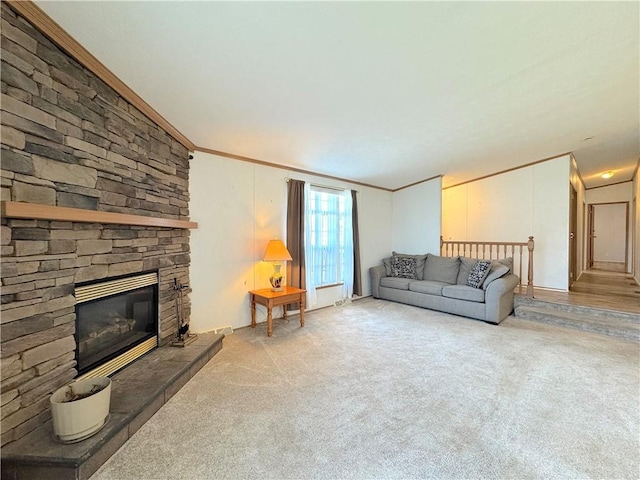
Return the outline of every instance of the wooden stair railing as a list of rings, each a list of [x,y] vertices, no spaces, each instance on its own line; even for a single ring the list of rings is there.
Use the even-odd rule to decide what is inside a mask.
[[[492,242],[470,241],[444,240],[441,235],[441,255],[446,256],[463,256],[485,260],[497,260],[512,257],[514,261],[514,269],[517,265],[518,271],[518,276],[520,280],[519,287],[519,291],[522,292],[523,282],[522,277],[524,251],[528,251],[527,260],[527,275],[526,296],[533,297],[534,282],[533,275],[533,255],[535,243],[533,236],[529,236],[528,242]]]

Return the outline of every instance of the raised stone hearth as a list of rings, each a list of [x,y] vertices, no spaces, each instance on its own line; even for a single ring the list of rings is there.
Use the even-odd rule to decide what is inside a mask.
[[[150,418],[167,401],[222,348],[223,335],[204,334],[186,348],[162,347],[153,351],[113,376],[110,417],[106,426],[94,436],[75,444],[63,445],[54,440],[50,421],[26,436],[2,449],[2,480],[31,480],[44,479],[48,480],[87,479]]]

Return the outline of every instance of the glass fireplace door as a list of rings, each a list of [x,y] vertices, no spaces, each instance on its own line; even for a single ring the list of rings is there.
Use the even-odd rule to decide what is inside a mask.
[[[76,308],[76,349],[79,375],[94,369],[151,338],[156,338],[158,326],[157,317],[157,279],[156,284],[130,289],[113,293],[113,289],[100,292],[104,296],[77,303]]]

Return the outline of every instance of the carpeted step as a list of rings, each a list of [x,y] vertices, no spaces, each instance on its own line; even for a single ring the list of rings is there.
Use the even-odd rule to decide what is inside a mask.
[[[639,313],[635,313],[625,312],[590,306],[586,306],[552,302],[552,301],[529,297],[522,295],[514,295],[514,304],[516,308],[519,306],[532,306],[554,311],[563,311],[587,316],[607,318],[615,318],[625,322],[640,324],[640,304],[638,305]]]
[[[595,333],[603,334],[633,341],[640,341],[640,315],[583,307],[538,301],[534,303],[519,302],[515,308],[515,316],[519,318],[557,325]]]

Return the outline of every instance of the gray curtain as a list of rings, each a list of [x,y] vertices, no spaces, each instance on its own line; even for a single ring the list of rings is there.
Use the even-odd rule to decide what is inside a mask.
[[[353,294],[355,295],[362,296],[362,287],[361,270],[360,255],[359,236],[358,219],[357,196],[357,191],[351,189],[352,203],[352,219],[353,241],[354,268],[353,281]]]
[[[293,260],[287,263],[286,273],[287,277],[286,283],[290,286],[305,289],[305,262],[304,239],[304,181],[295,180],[289,179],[287,186],[287,247]],[[299,304],[291,304],[286,308],[289,310],[297,310],[300,308]]]

